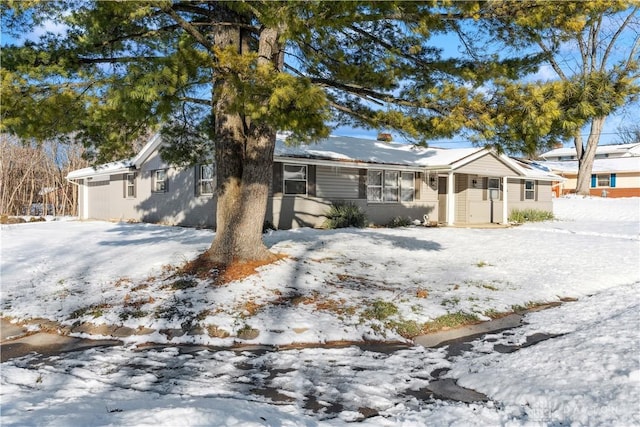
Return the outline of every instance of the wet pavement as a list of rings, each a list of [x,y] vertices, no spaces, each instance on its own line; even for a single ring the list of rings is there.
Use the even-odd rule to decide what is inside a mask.
[[[133,349],[139,360],[170,349],[195,360],[201,359],[206,364],[217,352],[232,352],[243,357],[245,361],[233,368],[246,373],[237,378],[228,379],[245,387],[247,392],[275,403],[291,403],[294,399],[272,384],[280,384],[292,371],[268,364],[253,365],[254,361],[274,353],[296,352],[302,349],[329,348],[317,346],[302,346],[285,349],[266,346],[245,346],[237,348],[218,348],[200,345],[167,345],[151,344]],[[122,345],[122,341],[110,340],[90,340],[43,332],[33,332],[2,319],[0,351],[2,362],[28,355],[35,354],[27,364],[56,363],[51,357],[82,350]],[[422,347],[433,348],[433,351],[446,351],[446,360],[452,360],[466,351],[472,351],[472,341],[490,333],[504,332],[522,326],[522,316],[515,314],[492,321],[419,337],[414,341]],[[448,367],[432,368],[427,374],[428,386],[414,390],[405,390],[406,397],[425,402],[432,402],[438,399],[468,403],[490,400],[484,394],[459,386],[454,379],[446,378]],[[334,348],[358,347],[362,352],[377,353],[387,358],[397,352],[410,350],[412,346],[402,343],[362,343],[329,347]],[[343,411],[340,401],[319,400],[317,396],[310,394],[304,398],[304,408],[328,416]],[[151,365],[142,363],[127,366],[133,375],[141,375],[146,372],[151,372],[159,378],[171,381],[176,379],[176,373],[171,371],[179,366],[159,370]],[[550,335],[534,334],[524,344],[511,346],[495,343],[493,352],[509,353],[554,337]],[[357,409],[366,418],[378,414],[375,409],[364,407]],[[351,371],[355,373],[370,369],[365,365],[361,367],[350,366]]]
[[[14,324],[3,318],[2,317],[0,325],[0,361],[3,362],[33,353],[49,356],[72,351],[77,351],[95,347],[121,345],[121,341],[111,340],[95,340],[72,337],[53,333],[36,331],[30,332],[24,327]]]

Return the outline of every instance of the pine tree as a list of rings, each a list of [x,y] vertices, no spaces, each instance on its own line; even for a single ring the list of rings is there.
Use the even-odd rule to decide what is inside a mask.
[[[357,124],[372,128],[391,128],[416,139],[451,135],[472,123],[461,106],[479,102],[471,89],[498,75],[517,77],[517,69],[531,65],[530,58],[484,58],[477,53],[462,52],[460,57],[443,57],[441,49],[429,44],[431,35],[459,33],[465,22],[473,24],[480,2],[268,2],[171,1],[115,2],[81,0],[56,2],[5,2],[1,3],[4,30],[23,35],[45,20],[65,25],[63,34],[45,34],[41,39],[2,49],[2,129],[21,136],[44,139],[67,134],[85,143],[102,161],[129,154],[132,139],[161,125],[171,145],[163,154],[173,161],[193,162],[215,151],[217,179],[217,232],[207,256],[218,263],[273,258],[261,240],[271,174],[276,130],[291,131],[290,142],[312,141],[329,134],[330,124]]]
[[[637,101],[640,93],[640,7],[636,1],[604,0],[553,2],[542,2],[534,0],[497,2],[485,12],[486,16],[495,13],[496,18],[483,21],[492,38],[512,48],[521,49],[535,47],[555,75],[555,79],[527,83],[504,81],[499,84],[492,100],[495,104],[493,127],[481,129],[481,134],[501,148],[534,156],[537,151],[549,147],[559,140],[573,139],[579,165],[576,193],[588,195],[593,162],[604,124],[608,116]],[[586,127],[589,133],[586,143],[581,134]]]

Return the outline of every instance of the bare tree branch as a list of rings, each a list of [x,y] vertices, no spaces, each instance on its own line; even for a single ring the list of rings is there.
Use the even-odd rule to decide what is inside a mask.
[[[612,37],[610,42],[604,52],[602,59],[600,70],[605,71],[606,63],[613,48],[616,42],[622,33],[625,28],[629,25],[632,20],[632,18],[636,16],[639,9],[637,5],[625,19],[616,32]],[[631,63],[635,53],[637,49],[639,36],[637,36],[635,40],[634,45],[631,51],[627,61],[627,69]]]

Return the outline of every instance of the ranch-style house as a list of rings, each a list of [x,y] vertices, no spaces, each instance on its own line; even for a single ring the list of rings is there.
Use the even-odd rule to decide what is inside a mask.
[[[266,220],[279,229],[303,227],[322,227],[332,202],[342,201],[355,203],[365,211],[371,225],[385,225],[398,216],[431,225],[471,225],[508,222],[509,213],[514,209],[530,208],[552,212],[552,183],[563,180],[556,175],[484,148],[441,149],[350,137],[332,136],[312,145],[288,146],[283,135],[277,140]],[[214,162],[183,168],[173,167],[162,160],[159,152],[163,139],[156,133],[134,158],[73,171],[66,178],[78,185],[79,193],[79,215],[81,219],[133,221],[189,226],[215,227],[216,211],[216,172]]]

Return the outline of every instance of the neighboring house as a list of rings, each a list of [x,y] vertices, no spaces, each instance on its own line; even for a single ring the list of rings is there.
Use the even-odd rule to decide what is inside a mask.
[[[445,149],[417,147],[410,145],[347,137],[330,137],[316,144],[288,147],[280,137],[275,150],[272,181],[266,219],[280,229],[308,226],[320,228],[333,201],[345,201],[355,203],[365,211],[371,224],[385,225],[396,217],[454,225],[506,223],[510,210],[528,208],[552,211],[552,182],[562,180],[558,176],[482,148]],[[161,138],[156,134],[135,158],[71,172],[67,178],[79,186],[79,211],[81,219],[127,220],[193,226],[215,226],[216,196],[216,175],[213,163],[186,168],[171,167],[162,160],[159,154]]]
[[[597,147],[590,183],[590,192],[591,196],[614,197],[635,197],[640,196],[640,143],[628,144],[605,145]],[[558,194],[575,193],[578,170],[577,156],[574,148],[559,148],[540,155],[542,161],[535,162],[567,180],[558,185]]]

